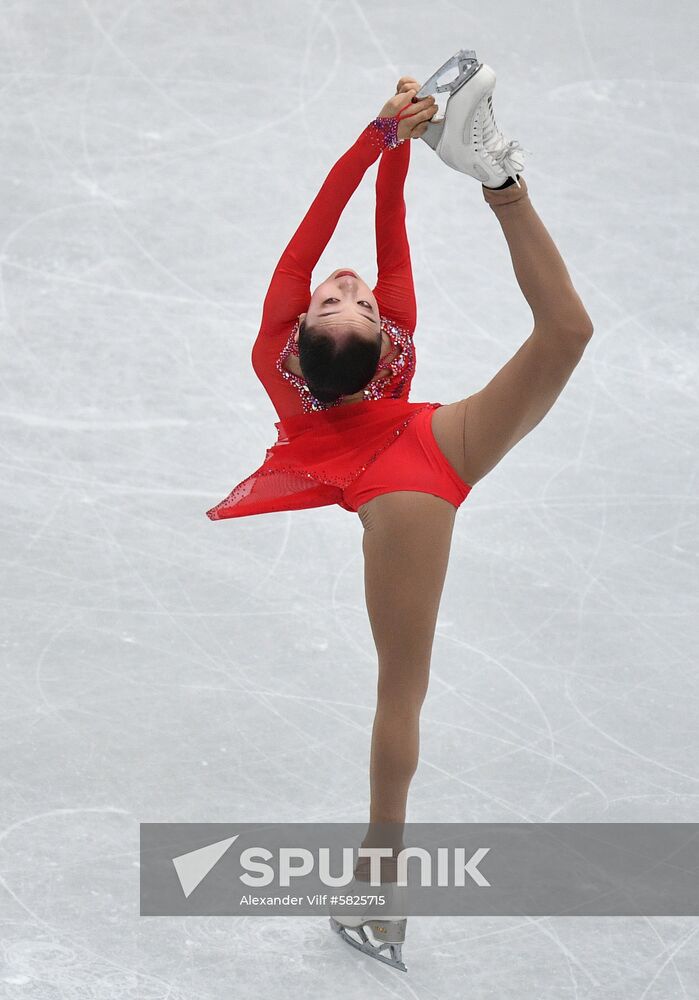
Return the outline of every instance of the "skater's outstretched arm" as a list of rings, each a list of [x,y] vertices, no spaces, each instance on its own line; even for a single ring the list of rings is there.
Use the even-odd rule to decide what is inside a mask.
[[[299,313],[304,311],[310,298],[310,284],[312,271],[331,238],[344,209],[368,168],[380,155],[382,150],[374,129],[368,124],[353,144],[333,166],[305,216],[282,254],[276,267],[264,302],[261,333],[273,334],[277,328],[294,322]]]
[[[417,313],[409,245],[405,226],[406,210],[404,195],[404,188],[410,157],[409,149],[402,147],[393,151],[387,151],[382,155],[376,182],[376,239],[378,278],[376,287],[373,291],[382,314],[392,319],[399,325],[413,333],[416,325]],[[405,75],[397,83],[396,96],[405,95],[411,97],[421,91],[421,84],[414,78]],[[420,138],[427,129],[429,120],[438,109],[434,97],[429,97],[433,107],[427,119],[416,124],[410,132],[410,139]]]
[[[277,371],[276,362],[298,315],[307,309],[310,299],[311,273],[334,231],[345,207],[369,166],[386,150],[400,156],[410,156],[400,148],[407,144],[407,139],[421,136],[426,121],[437,110],[431,97],[411,105],[414,89],[394,95],[384,106],[378,116],[367,125],[355,142],[333,167],[300,225],[284,251],[276,267],[264,301],[261,326],[252,349],[252,364],[280,416],[300,411],[298,391]],[[387,289],[396,259],[383,238],[377,254],[386,261]],[[389,198],[386,207],[387,215],[393,217],[393,199]],[[392,147],[394,141],[400,142],[402,146]]]
[[[301,223],[283,253],[276,267],[264,301],[261,325],[252,349],[252,365],[280,417],[302,412],[298,390],[281,375],[276,366],[280,353],[299,314],[306,311],[311,297],[310,285],[312,271],[331,237],[346,205],[368,168],[381,154],[385,137],[369,123],[352,146],[334,165]]]
[[[404,187],[410,160],[410,146],[407,142],[396,149],[386,151],[382,154],[376,181],[376,203],[375,222],[378,277],[376,286],[373,291],[381,313],[412,333],[416,325],[416,305],[411,264],[410,250],[405,226],[406,210]]]
[[[404,195],[404,187],[410,160],[409,143],[395,150],[389,150],[382,154],[376,181],[376,206],[375,223],[378,277],[376,286],[373,291],[379,305],[380,312],[411,332],[415,330],[417,314],[409,245],[405,226],[406,210]],[[397,82],[396,95],[412,95],[420,92],[421,84],[414,78],[405,75]],[[422,121],[411,130],[410,138],[418,138],[425,134],[428,122]],[[438,109],[434,98],[430,98],[435,114]]]

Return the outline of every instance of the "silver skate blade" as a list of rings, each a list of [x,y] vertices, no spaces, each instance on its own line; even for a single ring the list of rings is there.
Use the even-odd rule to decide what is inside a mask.
[[[432,94],[446,92],[454,93],[476,73],[482,64],[478,61],[475,50],[466,50],[462,49],[444,63],[428,80],[422,87],[415,97],[419,100]],[[443,84],[438,83],[440,79],[449,69],[458,68],[458,75],[452,80]]]
[[[426,130],[420,138],[425,142],[436,152],[437,148],[443,133],[443,128],[445,119],[443,119],[437,123],[430,121],[428,121]]]
[[[362,927],[350,928],[361,935],[361,942],[353,938],[346,928],[330,917],[330,927],[347,943],[358,950],[396,969],[407,973],[407,969],[402,960],[402,949],[400,944],[386,944],[376,947],[368,938]],[[390,950],[390,958],[380,952],[387,948]]]

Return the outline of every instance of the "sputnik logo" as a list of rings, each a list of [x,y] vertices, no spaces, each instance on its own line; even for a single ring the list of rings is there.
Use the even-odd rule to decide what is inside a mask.
[[[240,861],[246,873],[240,876],[240,881],[248,885],[268,886],[278,877],[280,886],[289,887],[293,879],[305,877],[313,871],[317,862],[321,881],[326,885],[336,887],[346,885],[352,877],[351,865],[346,869],[351,861],[351,849],[343,848],[343,868],[340,876],[330,874],[329,847],[318,848],[318,858],[307,848],[279,848],[279,867],[277,872],[269,862],[273,855],[267,848],[251,847],[241,852]],[[228,850],[240,835],[231,837],[205,846],[172,859],[184,896],[188,898]],[[454,886],[464,887],[466,874],[480,887],[490,887],[490,883],[478,869],[478,865],[489,852],[491,848],[478,848],[467,862],[464,847],[454,847]],[[422,848],[411,848],[401,852],[399,863],[399,878],[406,878],[401,872],[403,854],[418,856],[420,860],[421,886],[431,885],[431,862],[426,850]],[[438,848],[438,885],[445,885],[448,872],[448,848]],[[359,856],[379,855],[391,849],[359,848]]]
[[[226,839],[187,853],[172,859],[181,887],[187,899],[223,856],[239,835]]]

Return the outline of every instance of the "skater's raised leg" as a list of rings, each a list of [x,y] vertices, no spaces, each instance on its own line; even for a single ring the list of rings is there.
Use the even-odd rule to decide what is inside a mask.
[[[432,429],[438,444],[464,481],[473,485],[489,472],[507,452],[539,423],[554,404],[581,358],[593,332],[592,323],[574,287],[564,262],[552,238],[532,205],[525,180],[521,178],[521,188],[513,185],[498,191],[482,187],[484,198],[497,218],[506,239],[518,284],[532,311],[534,322],[533,332],[512,357],[483,389],[466,398],[435,410],[432,420]],[[503,330],[503,340],[510,331]]]

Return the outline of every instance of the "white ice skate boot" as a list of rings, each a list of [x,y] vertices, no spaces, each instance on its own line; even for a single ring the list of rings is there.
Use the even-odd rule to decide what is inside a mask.
[[[517,140],[507,141],[497,126],[493,111],[492,96],[497,78],[491,67],[478,61],[474,50],[460,50],[432,75],[416,96],[419,100],[432,94],[450,91],[443,119],[430,121],[422,138],[449,167],[474,177],[487,187],[498,188],[510,177],[521,187],[515,176],[524,170],[523,149]],[[453,68],[458,68],[458,76],[449,82],[440,84],[440,80]]]
[[[342,891],[344,895],[380,895],[386,897],[386,904],[377,909],[373,908],[374,915],[370,915],[372,907],[367,906],[367,912],[359,916],[351,916],[346,913],[337,913],[330,916],[330,927],[349,944],[368,955],[401,971],[408,972],[402,960],[402,946],[405,940],[407,917],[399,914],[405,913],[407,888],[393,883],[384,883],[379,886],[373,886],[366,882],[354,881]]]

